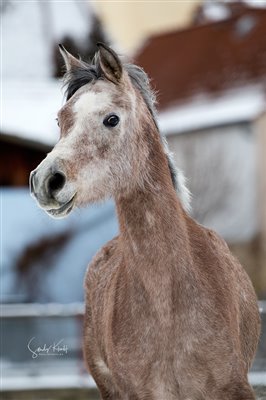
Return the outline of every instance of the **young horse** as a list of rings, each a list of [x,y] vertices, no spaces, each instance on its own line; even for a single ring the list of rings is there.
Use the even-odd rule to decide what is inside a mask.
[[[161,139],[155,117],[154,99],[145,73],[136,65],[122,64],[116,53],[103,44],[99,44],[99,53],[93,64],[89,65],[75,58],[61,47],[66,66],[67,102],[57,114],[62,136],[52,151],[31,175],[31,190],[41,207],[50,215],[63,218],[75,207],[98,201],[110,196],[115,199],[120,228],[120,234],[104,246],[93,259],[85,279],[86,300],[84,352],[88,367],[100,390],[102,399],[125,400],[250,400],[255,398],[247,379],[247,374],[257,346],[260,325],[256,296],[247,274],[230,253],[226,244],[216,233],[197,224],[187,213],[187,193],[180,174],[175,172],[165,144]]]

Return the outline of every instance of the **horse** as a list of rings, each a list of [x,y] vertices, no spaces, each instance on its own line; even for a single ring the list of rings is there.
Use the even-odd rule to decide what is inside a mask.
[[[182,174],[174,165],[165,140],[158,129],[155,105],[155,97],[146,74],[140,67],[122,61],[115,51],[103,43],[98,43],[99,49],[93,61],[88,63],[76,58],[59,44],[65,63],[66,102],[58,113],[58,124],[60,128],[60,139],[53,149],[30,175],[30,189],[39,206],[55,219],[67,216],[73,209],[109,198],[114,198],[119,225],[119,235],[109,242],[94,256],[85,276],[84,357],[89,371],[97,384],[102,400],[255,400],[254,394],[248,380],[248,372],[254,358],[260,331],[260,320],[256,296],[250,280],[244,269],[230,252],[226,243],[213,231],[197,223],[189,214],[189,194]]]

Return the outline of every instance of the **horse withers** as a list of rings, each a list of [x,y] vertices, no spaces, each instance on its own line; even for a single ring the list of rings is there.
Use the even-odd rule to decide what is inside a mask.
[[[257,346],[260,328],[260,322],[256,296],[249,278],[239,263],[231,254],[225,242],[214,232],[200,225],[188,215],[189,197],[181,172],[175,169],[164,138],[159,133],[154,105],[155,99],[144,71],[136,65],[122,63],[116,53],[104,44],[99,44],[99,51],[91,65],[79,60],[60,47],[67,69],[65,77],[67,100],[57,115],[61,134],[59,142],[30,176],[31,191],[40,206],[50,215],[57,218],[65,217],[75,208],[111,197],[115,200],[120,229],[119,235],[104,246],[95,256],[90,265],[85,278],[86,304],[84,335],[84,354],[88,368],[96,383],[104,400],[249,400],[255,399],[247,377]]]

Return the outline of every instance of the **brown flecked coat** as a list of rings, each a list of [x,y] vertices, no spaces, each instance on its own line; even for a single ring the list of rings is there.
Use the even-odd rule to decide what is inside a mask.
[[[257,346],[259,331],[259,317],[256,297],[251,283],[245,271],[231,254],[225,242],[214,232],[199,225],[184,212],[172,186],[163,152],[158,145],[154,155],[162,167],[154,172],[153,178],[157,187],[156,191],[137,190],[129,196],[115,199],[120,226],[120,235],[104,246],[94,258],[85,279],[86,297],[86,308],[84,333],[85,341],[84,353],[91,373],[99,388],[103,399],[210,400],[252,400],[254,396],[247,381],[247,374]]]
[[[143,71],[132,65],[123,66],[116,54],[105,45],[101,45],[99,57],[94,66],[84,64],[62,49],[68,69],[68,102],[58,114],[62,137],[53,150],[31,175],[31,191],[41,207],[54,217],[66,216],[74,207],[112,196],[115,200],[120,229],[118,236],[104,246],[93,259],[85,278],[86,307],[84,333],[84,354],[89,370],[96,382],[103,400],[255,400],[254,395],[248,381],[247,375],[257,347],[260,325],[256,296],[248,275],[230,252],[225,242],[214,232],[200,225],[189,216],[184,207],[185,190],[180,179],[180,173],[175,172],[165,143],[159,135],[146,76]],[[107,124],[110,114],[117,120],[114,126]]]

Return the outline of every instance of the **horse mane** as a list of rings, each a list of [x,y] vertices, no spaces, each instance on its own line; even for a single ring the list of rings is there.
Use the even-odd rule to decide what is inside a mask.
[[[104,77],[98,59],[98,55],[97,53],[90,64],[82,61],[80,66],[66,73],[64,77],[64,81],[66,100],[69,100],[75,93],[78,89],[87,84],[95,81]],[[127,72],[132,83],[140,93],[142,96],[157,128],[159,133],[159,128],[157,122],[156,97],[155,92],[152,90],[148,76],[142,68],[132,63],[124,63],[123,67]],[[174,163],[172,155],[168,149],[168,145],[164,136],[160,135],[161,137],[167,159],[173,185],[180,199],[182,204],[186,211],[190,211],[190,193],[185,184],[185,178],[181,170],[177,169]]]

